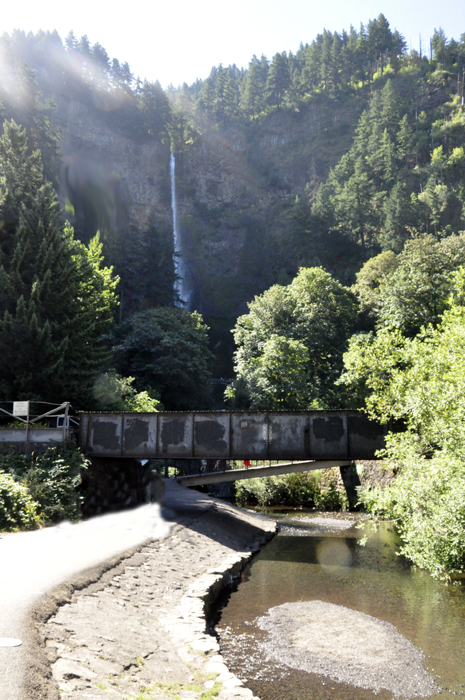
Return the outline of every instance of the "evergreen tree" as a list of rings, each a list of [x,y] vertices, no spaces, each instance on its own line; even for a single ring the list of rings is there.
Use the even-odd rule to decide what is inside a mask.
[[[416,145],[415,133],[409,123],[407,115],[404,115],[400,123],[396,138],[397,144],[397,150],[398,158],[404,166],[406,170],[411,170],[418,161],[418,153]]]
[[[382,232],[380,238],[380,244],[383,250],[399,253],[410,236],[410,228],[415,222],[415,215],[411,201],[404,183],[396,182],[392,188],[384,204],[384,210],[385,218]]]
[[[263,95],[262,71],[260,62],[255,55],[249,65],[245,82],[245,86],[241,104],[241,108],[248,116],[253,118],[259,114],[263,109],[264,104]]]
[[[214,67],[211,71],[209,77],[204,82],[201,89],[198,100],[198,104],[202,107],[209,116],[213,115],[215,103],[215,96],[216,88],[215,90],[218,69]]]
[[[334,96],[340,88],[340,77],[342,65],[342,40],[340,36],[337,32],[334,32],[332,39],[332,43],[330,57],[330,68],[328,77],[329,79],[329,90],[331,95]]]
[[[157,80],[153,83],[144,80],[139,98],[139,107],[142,113],[144,127],[147,133],[156,140],[160,140],[167,135],[168,128],[171,118],[171,108],[166,94]]]
[[[312,43],[305,52],[305,63],[302,72],[301,77],[302,93],[309,93],[316,89],[320,82],[320,52],[316,42],[312,42]]]
[[[267,104],[279,108],[283,101],[286,92],[290,84],[290,76],[287,56],[284,52],[275,54],[269,69],[266,82],[265,95]]]
[[[389,59],[391,67],[394,69],[395,74],[397,74],[401,64],[400,60],[402,56],[406,51],[407,45],[403,36],[396,30],[395,30],[392,36],[390,53],[390,57]]]
[[[236,110],[237,102],[237,97],[233,81],[231,77],[229,69],[225,69],[220,64],[217,74],[215,87],[214,112],[216,119],[225,125],[231,118]]]
[[[26,133],[13,122],[4,122],[4,134],[0,139],[0,217],[3,222],[0,239],[0,394],[3,399],[34,398],[54,401],[71,400],[80,407],[92,400],[92,384],[107,358],[100,337],[108,329],[116,302],[114,290],[117,280],[113,279],[111,269],[101,268],[101,246],[94,242],[89,249],[73,239],[72,230],[62,224],[56,198],[50,185],[42,182],[40,154],[28,154]]]
[[[365,27],[361,22],[358,36],[357,49],[357,54],[356,52],[357,59],[358,69],[356,73],[356,77],[362,81],[362,88],[365,83],[367,72],[368,52],[368,48],[367,33]]]
[[[369,55],[372,65],[376,62],[380,65],[381,71],[383,75],[384,66],[392,48],[392,33],[390,29],[389,23],[386,19],[383,14],[380,14],[377,19],[371,20],[368,24],[368,35],[367,39]],[[374,72],[372,67],[372,73]]]
[[[436,60],[443,64],[444,67],[448,59],[447,40],[444,30],[440,26],[439,30],[434,30],[432,41],[432,46]]]

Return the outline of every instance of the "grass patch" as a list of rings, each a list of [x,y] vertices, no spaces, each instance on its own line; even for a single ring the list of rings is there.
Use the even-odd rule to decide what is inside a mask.
[[[210,700],[213,698],[218,696],[222,689],[222,685],[218,683],[214,683],[216,684],[210,689],[203,692],[201,696],[201,700]]]
[[[181,700],[180,695],[181,691],[190,691],[200,693],[202,690],[201,686],[197,683],[167,682],[156,682],[148,686],[140,686],[141,695],[134,696],[134,700],[152,700],[157,697],[162,693],[169,696],[172,700]],[[215,696],[209,696],[205,696],[205,700]]]

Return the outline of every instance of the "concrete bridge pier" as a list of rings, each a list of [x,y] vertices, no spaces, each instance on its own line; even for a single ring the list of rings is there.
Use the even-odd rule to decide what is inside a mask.
[[[350,510],[356,510],[357,508],[358,498],[357,487],[361,486],[359,475],[358,476],[355,461],[350,464],[345,466],[340,466],[341,477],[343,482],[348,500]]]

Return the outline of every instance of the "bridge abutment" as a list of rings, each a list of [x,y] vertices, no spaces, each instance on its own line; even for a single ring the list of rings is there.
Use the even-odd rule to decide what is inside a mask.
[[[150,478],[150,472],[142,466],[139,460],[129,459],[93,458],[88,471],[83,474],[83,487],[85,494],[85,499],[81,508],[83,517],[90,517],[103,513],[122,510],[145,503],[147,499],[146,488]]]

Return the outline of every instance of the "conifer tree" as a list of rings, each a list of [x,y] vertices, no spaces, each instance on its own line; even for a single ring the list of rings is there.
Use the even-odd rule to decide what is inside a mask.
[[[272,106],[279,107],[282,103],[286,91],[289,87],[290,83],[290,76],[287,56],[284,52],[275,54],[269,69],[266,84],[265,93],[267,103]]]
[[[143,116],[144,129],[156,140],[162,139],[167,134],[167,130],[171,117],[171,108],[168,99],[159,82],[159,81],[152,82],[144,81],[139,99],[139,107]]]
[[[389,23],[383,14],[380,14],[377,19],[371,20],[368,24],[368,43],[369,55],[373,63],[379,62],[382,75],[386,61],[392,48],[392,44],[393,38]]]
[[[13,122],[5,122],[3,134],[0,139],[0,218],[3,222],[0,238],[0,396],[4,399],[33,398],[53,401],[72,400],[76,406],[83,406],[92,399],[92,386],[107,357],[101,342],[102,333],[108,329],[116,301],[114,292],[117,280],[113,278],[111,269],[101,267],[101,247],[95,240],[88,248],[74,240],[72,229],[62,223],[57,201],[51,185],[43,182],[40,153],[28,153],[26,132]]]
[[[320,66],[319,61],[320,57],[317,43],[313,41],[306,51],[305,64],[302,71],[301,77],[302,89],[303,93],[315,90],[320,81]]]
[[[260,62],[255,55],[249,65],[249,67],[245,81],[245,87],[241,105],[242,110],[249,116],[253,118],[259,114],[263,108],[263,87]]]
[[[230,70],[224,68],[221,64],[218,69],[215,89],[215,115],[218,121],[221,121],[225,125],[230,119],[234,113],[236,108],[237,97],[232,79],[230,74]]]

